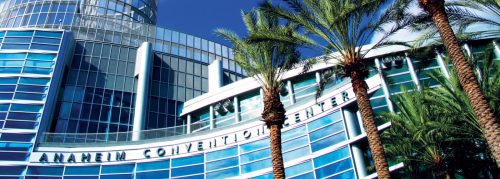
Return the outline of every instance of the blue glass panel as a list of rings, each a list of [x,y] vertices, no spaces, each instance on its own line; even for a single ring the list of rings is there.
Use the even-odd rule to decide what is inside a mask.
[[[159,161],[143,163],[137,163],[137,171],[155,170],[164,169],[168,169],[169,167],[169,160],[165,160],[163,161]]]
[[[25,179],[62,179],[62,177],[56,176],[58,177],[54,176],[25,176]]]
[[[4,43],[8,42],[11,43],[30,43],[31,41],[31,37],[8,37],[4,38]]]
[[[339,131],[344,130],[344,125],[341,120],[340,122],[335,123],[328,126],[315,131],[309,134],[311,142],[315,141],[326,136],[327,135],[339,132]]]
[[[16,77],[12,77],[8,78],[0,78],[0,84],[17,84],[18,78]]]
[[[11,109],[11,111],[19,111],[36,112],[41,112],[43,105],[29,104],[12,104]]]
[[[37,74],[48,75],[52,72],[52,69],[48,68],[39,68],[29,67],[25,67],[23,71],[23,73]]]
[[[273,174],[274,173],[268,173],[266,174],[252,178],[253,179],[274,179]]]
[[[49,85],[47,84],[51,81],[50,80],[49,78],[35,78],[21,77],[21,80],[20,78],[19,83],[25,84],[29,84],[44,85]]]
[[[7,114],[8,113],[3,112],[1,113],[0,114],[0,119],[3,120],[4,120],[6,118]],[[5,122],[3,121],[2,122],[0,125],[1,126],[3,126],[3,122]]]
[[[315,173],[311,172],[309,173],[308,173],[292,177],[289,178],[291,179],[309,179],[314,178],[314,174]]]
[[[195,175],[193,176],[181,177],[175,179],[204,179],[204,175],[202,174],[200,175]]]
[[[309,131],[312,131],[316,129],[331,123],[334,121],[336,121],[342,119],[342,116],[340,111],[337,111],[333,113],[319,119],[313,121],[309,123],[308,122],[308,127]]]
[[[352,166],[351,159],[349,158],[346,159],[333,164],[331,164],[319,169],[316,169],[316,177],[319,178],[323,178],[348,169],[352,168]]]
[[[136,176],[137,179],[148,179],[155,178],[153,179],[169,178],[169,170],[161,170],[159,171],[155,171],[145,172],[137,173]]]
[[[307,136],[304,136],[293,140],[282,143],[283,152],[285,152],[289,150],[294,149],[298,147],[303,146],[308,144],[308,141]]]
[[[40,31],[36,31],[35,34],[35,36],[53,37],[60,38],[62,36],[62,32],[56,32]]]
[[[27,66],[36,67],[44,67],[48,68],[52,67],[53,63],[53,62],[44,61],[32,60],[27,60],[25,65]]]
[[[35,166],[29,166],[27,172],[28,175],[62,175],[64,167],[53,167]]]
[[[58,45],[54,45],[40,44],[33,44],[35,43],[32,44],[30,49],[44,50],[57,51],[59,47]]]
[[[242,166],[242,170],[241,172],[242,174],[251,172],[266,168],[270,168],[272,165],[271,159],[267,159],[260,161],[243,165]]]
[[[319,150],[323,149],[327,147],[332,146],[340,142],[347,140],[345,133],[346,132],[342,132],[332,136],[322,139],[311,144],[312,151],[315,152]]]
[[[12,59],[25,59],[26,57],[26,53],[0,53],[0,59],[7,59],[11,60]]]
[[[5,142],[0,142],[0,150],[7,151],[29,151],[31,148],[32,144],[24,143]]]
[[[0,69],[0,73],[9,74],[19,74],[21,72],[22,68],[10,67],[1,67]]]
[[[232,168],[215,172],[209,173],[207,173],[207,177],[205,178],[225,178],[234,177],[238,175],[239,175],[239,171],[238,167],[233,167],[235,168]]]
[[[19,67],[23,66],[24,62],[25,61],[0,61],[0,67]]]
[[[64,176],[64,179],[99,179],[99,176]]]
[[[0,92],[14,92],[16,88],[16,86],[14,85],[0,85]]]
[[[18,85],[17,90],[18,91],[31,92],[42,93],[46,93],[47,87],[43,86],[24,85]]]
[[[2,46],[2,49],[28,49],[29,47],[29,45],[25,44],[5,44],[5,42]]]
[[[98,166],[67,166],[64,173],[66,175],[98,175],[99,173],[100,167]]]
[[[101,175],[100,178],[103,179],[128,179],[126,178],[131,179],[133,178],[133,174],[121,174],[117,175]]]
[[[56,55],[57,54],[46,54],[32,53],[28,53],[28,59],[43,60],[49,61],[53,61],[55,59]]]
[[[5,34],[5,32],[0,32],[0,37],[3,37]]]
[[[203,173],[204,171],[204,166],[202,163],[201,165],[197,165],[185,167],[177,168],[172,168],[172,177],[188,175],[190,175],[198,173]]]
[[[2,133],[1,137],[0,135],[0,140],[5,141],[10,141],[27,142],[31,142],[35,135],[36,134],[30,134],[8,133]]]
[[[28,158],[28,153],[26,152],[0,152],[0,161],[26,161]]]
[[[314,164],[316,168],[318,168],[325,165],[330,163],[341,159],[346,157],[350,156],[349,150],[347,146],[344,147],[337,150],[324,155],[318,157],[314,159]]]
[[[7,35],[5,36],[33,36],[33,31],[7,31]]]
[[[134,164],[127,164],[125,165],[103,165],[102,168],[101,173],[105,174],[108,173],[129,173],[134,171]]]
[[[0,100],[11,100],[13,95],[12,93],[0,93]]]
[[[1,175],[23,175],[24,172],[26,168],[26,166],[0,166],[0,171],[3,171],[0,174]]]
[[[302,126],[292,129],[282,133],[282,140],[286,140],[300,136],[306,134],[306,129],[305,125],[302,125]]]
[[[209,171],[215,170],[223,168],[225,168],[233,166],[238,166],[238,157],[233,157],[235,158],[226,159],[213,162],[207,163],[206,170]]]
[[[257,141],[241,145],[240,148],[241,152],[244,153],[246,152],[255,150],[260,149],[267,147],[269,147],[269,138],[267,138],[265,139],[257,140]]]
[[[8,111],[9,109],[10,104],[0,104],[0,111]]]
[[[306,162],[293,166],[289,167],[285,169],[285,175],[288,176],[293,176],[310,171],[312,171],[312,166],[311,161],[306,161]]]
[[[310,154],[310,151],[308,146],[304,146],[304,147],[285,153],[283,156],[284,161],[287,162],[304,156]]]
[[[36,121],[37,120],[41,117],[38,113],[27,113],[13,112],[9,112],[8,119],[26,120]]]
[[[182,166],[186,165],[190,165],[195,164],[202,163],[204,162],[203,155],[198,155],[194,156],[181,158],[172,159],[172,167]]]
[[[60,43],[60,39],[47,38],[39,37],[35,37],[34,39],[33,37],[33,42],[40,43],[56,44],[59,44]]]
[[[332,177],[329,177],[329,179],[340,179],[351,178],[355,178],[355,175],[353,170],[349,170],[349,171],[336,175]]]
[[[268,148],[266,149],[257,151],[249,153],[242,155],[241,156],[241,163],[245,163],[256,160],[262,159],[268,157],[270,157],[270,149]]]
[[[36,122],[20,121],[6,121],[4,128],[8,128],[23,129],[36,129],[34,128],[38,125],[37,124]]]
[[[237,148],[235,147],[231,148],[225,149],[224,150],[220,150],[212,152],[206,154],[206,161],[210,161],[229,157],[234,156],[238,154]]]
[[[14,98],[14,99],[25,100],[34,100],[41,101],[45,99],[45,95],[43,94],[37,94],[27,93],[23,93],[17,92]]]

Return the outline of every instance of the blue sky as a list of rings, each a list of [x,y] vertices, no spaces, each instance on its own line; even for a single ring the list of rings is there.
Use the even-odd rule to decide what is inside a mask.
[[[230,45],[228,42],[218,37],[214,33],[214,29],[219,28],[225,28],[236,32],[240,35],[245,35],[246,33],[245,27],[241,18],[241,10],[248,11],[255,7],[259,4],[260,0],[160,0],[158,11],[158,16],[157,25],[163,27],[211,40],[226,45]]]
[[[192,35],[213,41],[230,47],[232,45],[229,42],[215,35],[213,31],[217,28],[223,28],[231,30],[237,33],[241,36],[246,34],[246,29],[241,17],[241,11],[248,11],[258,6],[258,4],[264,0],[159,0],[157,25],[162,27]],[[322,52],[315,50],[299,48],[302,53],[302,57],[306,58],[321,55]],[[281,0],[273,0],[274,3],[278,4],[283,3]]]

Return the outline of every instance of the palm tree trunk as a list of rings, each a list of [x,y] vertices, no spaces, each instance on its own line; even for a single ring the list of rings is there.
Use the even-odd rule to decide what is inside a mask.
[[[281,128],[283,128],[279,125],[272,125],[268,128],[270,128],[270,139],[271,155],[273,167],[274,178],[280,179],[284,179],[285,177],[283,159],[282,155],[281,138]]]
[[[368,139],[369,146],[371,150],[377,174],[379,178],[383,179],[390,178],[390,174],[388,164],[385,157],[385,152],[376,126],[375,119],[372,108],[367,91],[368,86],[364,80],[365,75],[355,72],[357,71],[352,71],[349,73],[351,80],[352,85],[357,101],[357,103],[361,113],[363,125]]]
[[[500,166],[500,128],[490,106],[482,93],[476,77],[471,67],[468,63],[462,51],[451,27],[446,13],[444,7],[444,0],[419,0],[420,5],[427,11],[434,22],[443,41],[445,47],[450,56],[457,73],[460,83],[467,95],[481,127],[485,138],[489,146],[492,156]]]
[[[270,141],[271,157],[272,161],[274,178],[279,179],[285,179],[285,173],[282,153],[281,138],[281,129],[283,125],[285,117],[285,110],[279,96],[279,88],[272,88],[264,89],[264,107],[262,115],[263,120],[266,124],[270,131]]]

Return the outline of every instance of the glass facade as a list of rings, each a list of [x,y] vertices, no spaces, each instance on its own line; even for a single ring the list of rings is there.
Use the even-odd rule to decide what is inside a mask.
[[[236,63],[231,49],[220,44],[186,34],[155,26],[157,0],[0,0],[0,178],[272,178],[269,139],[265,126],[259,121],[262,108],[262,91],[249,78],[243,79],[245,73]],[[366,142],[348,78],[336,77],[326,85],[321,97],[315,98],[319,78],[325,73],[324,68],[304,74],[293,74],[286,80],[280,95],[287,111],[287,121],[282,132],[282,144],[287,178],[361,178],[371,176],[368,169],[371,164],[369,151],[362,147]],[[389,53],[369,57],[370,75],[368,79],[370,98],[375,113],[393,110],[389,97],[401,93],[401,88],[426,85],[435,87],[437,83],[428,77],[434,72],[447,74],[444,55],[441,51],[410,56],[396,48]],[[492,46],[491,38],[467,42],[471,56],[480,62],[486,58],[500,59],[499,46]],[[209,92],[209,65],[215,61],[221,61],[222,88]],[[139,79],[142,62],[150,63],[149,76],[143,80]],[[140,47],[145,43],[151,46],[150,57]],[[143,107],[146,111],[144,116],[136,117]],[[387,127],[383,120],[377,120],[378,125]],[[147,102],[137,104],[141,99]]]
[[[152,42],[155,55],[153,59],[152,80],[149,93],[148,113],[144,129],[152,129],[175,128],[175,133],[183,133],[184,129],[175,126],[185,125],[182,120],[178,120],[178,109],[182,107],[183,102],[207,92],[208,88],[208,72],[207,65],[215,59],[223,61],[225,85],[243,78],[244,74],[239,66],[234,63],[232,49],[201,38],[155,26],[157,0],[133,0],[129,1],[107,0],[102,1],[58,0],[42,0],[32,1],[10,0],[0,2],[0,26],[9,28],[24,27],[60,28],[73,32],[76,42],[75,52],[71,61],[71,69],[66,72],[62,87],[63,91],[57,103],[55,119],[50,132],[61,133],[93,133],[128,132],[132,130],[137,81],[134,77],[135,60],[138,46],[143,42]],[[84,140],[116,140],[116,137],[103,136]],[[13,48],[22,47],[22,44],[6,45],[5,48]],[[82,140],[77,137],[68,140]],[[130,136],[125,136],[123,140],[127,140]],[[7,39],[21,41],[22,39]]]

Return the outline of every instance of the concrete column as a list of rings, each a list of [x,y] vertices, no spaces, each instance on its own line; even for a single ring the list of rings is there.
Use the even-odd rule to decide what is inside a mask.
[[[450,74],[446,65],[443,58],[442,57],[441,53],[436,49],[435,51],[436,55],[436,59],[439,65],[441,70],[445,77],[449,79],[450,78]]]
[[[383,89],[385,99],[389,109],[392,112],[394,112],[394,108],[391,100],[390,99],[390,92],[386,82],[385,79],[384,75],[383,75],[381,66],[380,61],[377,57],[375,60],[375,64],[377,68],[378,72],[380,76],[382,91]]]
[[[352,138],[357,136],[362,133],[361,132],[359,126],[358,120],[355,112],[352,111],[348,109],[342,108],[343,115],[347,130],[349,138]]]
[[[315,72],[316,82],[318,84],[318,86],[321,81],[321,76],[319,72]]]
[[[472,51],[468,44],[465,43],[463,46],[464,49],[468,57],[472,60],[474,60],[474,58],[472,54]],[[482,76],[481,75],[481,68],[480,70],[479,66],[476,65],[475,69],[477,74],[478,80],[481,80]]]
[[[419,82],[418,77],[416,73],[415,69],[409,56],[408,53],[405,53],[405,59],[409,69],[410,73],[411,76],[413,81],[419,90],[421,89],[421,86]]]
[[[260,100],[261,105],[261,109],[265,108],[264,107],[264,98],[263,100],[264,96],[264,90],[261,88],[260,87],[259,94],[260,92],[261,102]]]
[[[358,111],[357,109],[356,114],[357,117],[358,123],[360,130],[361,133],[365,133],[365,130],[363,126],[363,123],[361,114],[359,110]]]
[[[292,84],[290,80],[288,80],[287,83],[287,85],[289,96],[290,101],[292,105],[295,104],[294,94],[293,92],[293,88]]]
[[[191,123],[192,119],[190,114],[188,114],[186,120],[186,134],[190,134],[191,132]]]
[[[238,98],[236,95],[233,99],[234,115],[235,115],[234,119],[235,117],[235,123],[239,123],[240,121],[240,116],[239,105]]]
[[[215,125],[214,121],[215,117],[215,113],[213,105],[210,105],[209,111],[210,113],[209,117],[210,115],[209,121],[210,129],[213,129]]]
[[[137,86],[135,106],[133,126],[133,130],[132,140],[135,141],[140,140],[140,133],[144,128],[144,121],[146,120],[147,114],[148,99],[150,77],[151,75],[153,58],[152,57],[152,47],[151,43],[145,42],[142,43],[137,52],[134,77],[137,77]]]
[[[492,41],[492,42],[494,46],[495,50],[495,54],[498,55],[496,56],[500,58],[500,48],[498,44],[497,44],[495,40]]]
[[[367,174],[366,165],[364,160],[363,151],[359,146],[359,144],[353,144],[349,147],[351,147],[351,149],[355,166],[357,175],[358,175],[358,178],[363,178],[368,175]]]
[[[209,87],[208,91],[211,92],[223,86],[223,81],[222,64],[221,60],[214,60],[208,67],[208,83]]]

